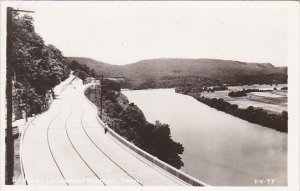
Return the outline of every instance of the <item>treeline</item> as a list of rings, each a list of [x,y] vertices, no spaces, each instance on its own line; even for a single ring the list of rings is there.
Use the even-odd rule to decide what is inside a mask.
[[[95,76],[95,71],[94,69],[90,69],[86,64],[81,64],[74,60],[72,60],[70,64],[70,69],[74,71],[73,74],[75,75],[84,81],[85,81],[88,76],[96,77]]]
[[[206,98],[202,96],[200,97],[196,97],[197,100],[209,106],[230,114],[237,117],[250,122],[274,129],[281,132],[287,132],[288,130],[288,114],[285,110],[280,114],[272,114],[268,113],[264,110],[259,108],[255,108],[252,106],[250,106],[246,109],[241,109],[235,104],[231,104],[225,101],[221,98],[217,99],[218,98]]]
[[[270,74],[268,75],[255,75],[237,76],[236,79],[227,80],[215,79],[199,76],[194,75],[186,76],[165,76],[161,78],[151,77],[136,78],[136,79],[131,78],[127,78],[126,82],[122,83],[122,88],[135,89],[133,90],[141,89],[176,88],[177,92],[186,93],[194,93],[206,91],[215,92],[213,91],[225,90],[226,88],[225,83],[228,86],[244,85],[261,84],[272,84],[287,83],[287,74]],[[209,87],[215,87],[213,88],[207,88]]]
[[[10,34],[10,43],[7,49],[11,63],[7,63],[13,72],[13,83],[12,87],[13,95],[12,99],[13,103],[13,118],[16,119],[21,118],[21,110],[27,111],[28,115],[39,113],[46,109],[51,101],[52,88],[68,77],[70,70],[68,66],[68,60],[62,55],[61,51],[56,48],[52,45],[46,45],[41,37],[35,31],[33,23],[33,18],[27,15],[20,16],[17,12],[13,12],[12,26],[8,29]]]
[[[269,92],[272,90],[267,90],[251,89],[247,89],[245,90],[246,89],[239,91],[230,91],[228,94],[228,96],[233,97],[240,97],[247,96],[247,93],[254,92]],[[287,90],[287,87],[283,87],[279,90]],[[274,86],[274,90],[277,90],[276,86],[275,88]]]
[[[173,166],[178,169],[184,165],[179,154],[183,154],[184,148],[180,143],[172,141],[171,135],[170,128],[168,124],[163,124],[158,121],[154,124],[147,122],[141,110],[137,106],[132,103],[129,103],[128,99],[124,95],[120,93],[120,85],[116,82],[109,80],[104,80],[103,85],[110,85],[103,89],[103,106],[104,106],[102,119],[116,132],[120,135],[140,148],[153,155],[157,157],[163,161]],[[89,87],[85,93],[88,98],[97,105],[100,103],[96,101],[98,99],[95,93],[101,91],[98,89],[95,90]]]
[[[285,74],[275,73],[277,74],[259,75],[250,75],[240,76],[235,79],[236,80],[225,81],[223,82],[233,85],[242,85],[261,84],[274,84],[287,83],[288,76],[286,71]]]
[[[245,89],[247,90],[236,91],[232,91],[228,93],[228,96],[233,97],[240,97],[247,96],[247,93],[254,92],[260,92],[260,90],[258,89]]]
[[[177,76],[179,77],[171,76],[167,76],[159,79],[155,78],[149,78],[142,81],[137,80],[137,81],[132,80],[128,80],[127,82],[122,84],[122,88],[127,88],[136,90],[139,89],[146,89],[171,88],[175,88],[180,92],[198,92],[203,90],[203,87],[214,86],[222,86],[222,84],[220,81],[207,78],[199,76],[194,76],[190,75],[192,76]]]

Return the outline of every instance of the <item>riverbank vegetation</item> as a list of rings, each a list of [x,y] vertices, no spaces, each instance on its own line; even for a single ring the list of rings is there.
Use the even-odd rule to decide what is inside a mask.
[[[249,107],[245,109],[237,108],[239,107],[235,104],[231,104],[225,101],[221,98],[217,99],[218,98],[206,98],[202,96],[196,97],[194,96],[197,100],[207,105],[216,109],[227,113],[242,119],[250,122],[274,129],[281,132],[288,132],[288,114],[285,110],[280,114],[271,114],[260,108],[254,108],[253,106],[249,106]]]
[[[240,97],[247,96],[247,93],[254,92],[270,92],[273,90],[268,90],[252,89],[244,89],[240,91],[230,91],[228,94],[228,96],[233,97]],[[283,87],[283,88],[280,89],[282,90],[287,90],[287,87]],[[274,86],[274,90],[277,90],[276,86],[275,88]]]
[[[260,92],[260,90],[258,89],[245,89],[247,90],[236,91],[232,91],[228,93],[228,96],[233,97],[240,97],[247,96],[247,93],[254,92]]]
[[[179,154],[183,154],[184,148],[181,143],[176,142],[172,140],[170,129],[169,125],[157,121],[153,124],[147,122],[143,113],[134,103],[129,103],[128,99],[120,91],[120,84],[111,80],[106,79],[102,82],[105,87],[103,87],[103,113],[102,120],[106,123],[117,133],[140,148],[153,155],[176,168],[180,169],[184,165]],[[96,94],[100,92],[100,88],[96,86],[96,89],[90,88],[86,90],[85,94],[92,102],[96,104],[99,109],[100,106],[99,100],[100,96]]]

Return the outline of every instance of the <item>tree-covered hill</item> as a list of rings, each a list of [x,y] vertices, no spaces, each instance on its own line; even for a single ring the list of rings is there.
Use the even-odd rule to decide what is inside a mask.
[[[166,87],[177,87],[177,82],[182,80],[200,82],[194,79],[198,77],[203,84],[203,79],[210,84],[212,80],[218,83],[242,84],[261,83],[285,83],[287,80],[287,67],[275,67],[268,63],[248,63],[228,60],[208,59],[183,59],[175,58],[142,60],[138,62],[121,66],[108,64],[88,58],[76,57],[70,57],[69,60],[76,60],[78,63],[85,64],[89,67],[94,69],[96,74],[102,74],[113,77],[125,77],[131,86],[133,86],[128,88],[148,88],[144,86],[149,84],[149,88],[153,87],[157,88]]]
[[[51,100],[51,94],[52,88],[68,77],[70,70],[68,65],[69,61],[63,56],[62,52],[52,45],[45,45],[45,44],[41,36],[36,33],[33,24],[33,18],[27,15],[19,15],[14,11],[11,26],[8,31],[10,34],[10,41],[8,41],[8,56],[11,63],[7,63],[8,67],[11,67],[13,83],[12,85],[13,93],[12,102],[13,100],[13,115],[15,119],[21,118],[21,111],[26,110],[29,115],[39,113],[47,108]]]

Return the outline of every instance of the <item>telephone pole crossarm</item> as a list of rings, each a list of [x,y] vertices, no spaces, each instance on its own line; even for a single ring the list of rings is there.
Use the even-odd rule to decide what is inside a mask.
[[[23,12],[30,13],[34,13],[34,11],[23,10],[17,9],[13,9],[10,11],[17,12]]]

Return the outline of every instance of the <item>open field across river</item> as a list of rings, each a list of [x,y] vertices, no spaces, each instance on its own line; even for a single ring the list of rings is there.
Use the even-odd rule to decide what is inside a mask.
[[[212,92],[202,92],[201,95],[207,98],[221,98],[228,102],[232,104],[237,104],[239,108],[246,108],[250,106],[263,109],[270,113],[280,113],[283,111],[287,111],[287,90],[283,87],[287,87],[287,84],[269,85],[260,85],[254,84],[256,85],[233,86],[229,86],[227,90],[218,91]],[[227,94],[232,91],[239,91],[246,90],[249,89],[258,89],[264,92],[253,92],[247,93],[247,96],[237,97],[231,97]]]

